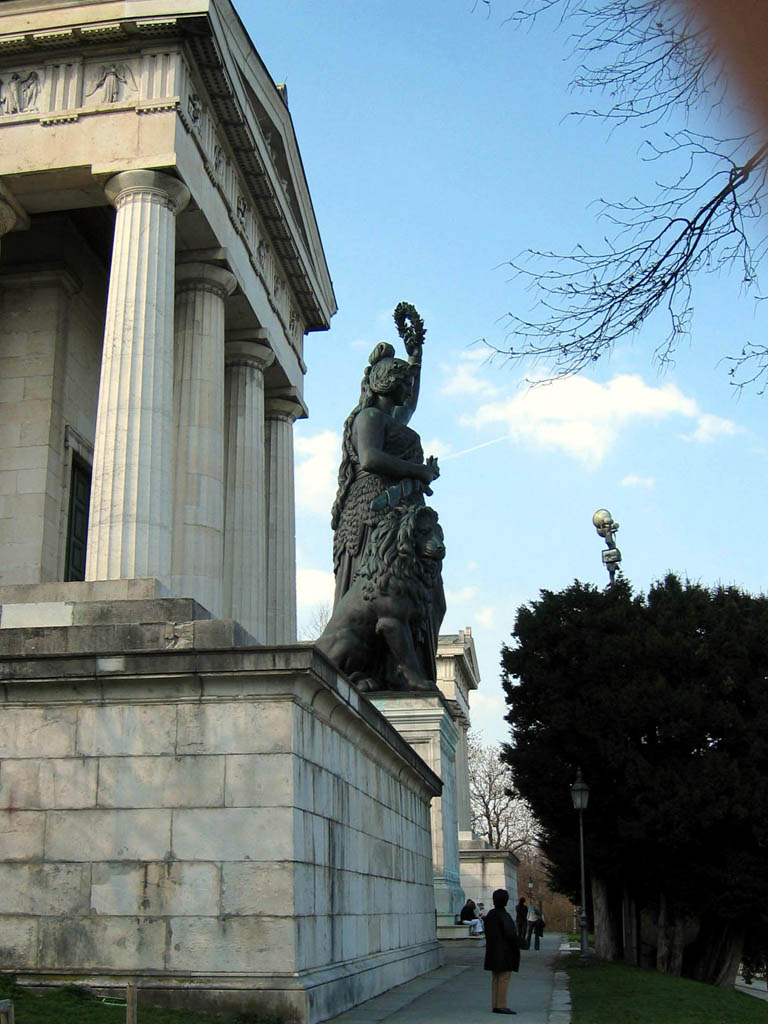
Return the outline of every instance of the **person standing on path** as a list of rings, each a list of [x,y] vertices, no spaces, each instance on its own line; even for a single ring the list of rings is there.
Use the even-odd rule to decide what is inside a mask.
[[[492,983],[491,992],[492,1012],[511,1015],[517,1012],[507,1007],[508,991],[512,972],[518,972],[520,963],[520,948],[516,926],[506,909],[509,898],[508,892],[502,888],[493,892],[493,908],[485,917],[486,950],[484,964],[484,969],[492,972]]]

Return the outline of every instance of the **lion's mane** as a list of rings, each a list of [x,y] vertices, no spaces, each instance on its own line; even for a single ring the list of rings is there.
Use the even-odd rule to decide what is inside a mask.
[[[355,578],[361,580],[363,600],[372,601],[379,595],[407,595],[415,606],[417,614],[412,625],[415,640],[419,642],[425,635],[434,585],[441,569],[442,559],[419,557],[414,538],[416,521],[421,516],[430,516],[434,525],[438,525],[435,511],[422,505],[397,506],[377,525],[371,535],[368,546]]]

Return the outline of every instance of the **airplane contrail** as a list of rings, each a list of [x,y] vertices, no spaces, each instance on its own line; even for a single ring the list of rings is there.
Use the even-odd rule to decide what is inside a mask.
[[[440,463],[454,459],[508,439],[512,436],[508,433],[494,439],[490,440],[471,447],[458,452],[448,454],[440,457]]]

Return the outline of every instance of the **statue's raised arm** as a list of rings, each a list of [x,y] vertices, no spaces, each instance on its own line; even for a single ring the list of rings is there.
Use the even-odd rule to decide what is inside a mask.
[[[408,363],[412,366],[411,377],[411,392],[406,402],[395,409],[394,416],[399,421],[407,424],[416,408],[419,396],[422,358],[422,352],[426,331],[423,320],[413,305],[406,302],[400,302],[394,310],[393,316],[398,332],[404,343],[408,357]]]

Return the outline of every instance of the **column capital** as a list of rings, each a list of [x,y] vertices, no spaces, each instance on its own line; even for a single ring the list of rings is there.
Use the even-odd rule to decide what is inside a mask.
[[[225,346],[225,366],[245,365],[253,366],[263,372],[267,368],[274,362],[275,354],[266,343],[267,332],[259,329],[227,331]]]
[[[108,199],[116,208],[133,193],[154,196],[158,202],[162,202],[175,214],[180,213],[187,205],[191,197],[186,185],[178,179],[161,172],[150,170],[132,170],[118,173],[108,181],[105,187],[105,193]]]
[[[217,265],[199,262],[176,264],[176,292],[192,289],[202,289],[212,292],[223,300],[234,291],[237,285],[237,280],[231,272]]]
[[[268,391],[265,396],[265,412],[267,417],[271,419],[282,419],[292,423],[297,419],[307,417],[308,411],[303,399],[299,396],[296,387],[287,387]]]

